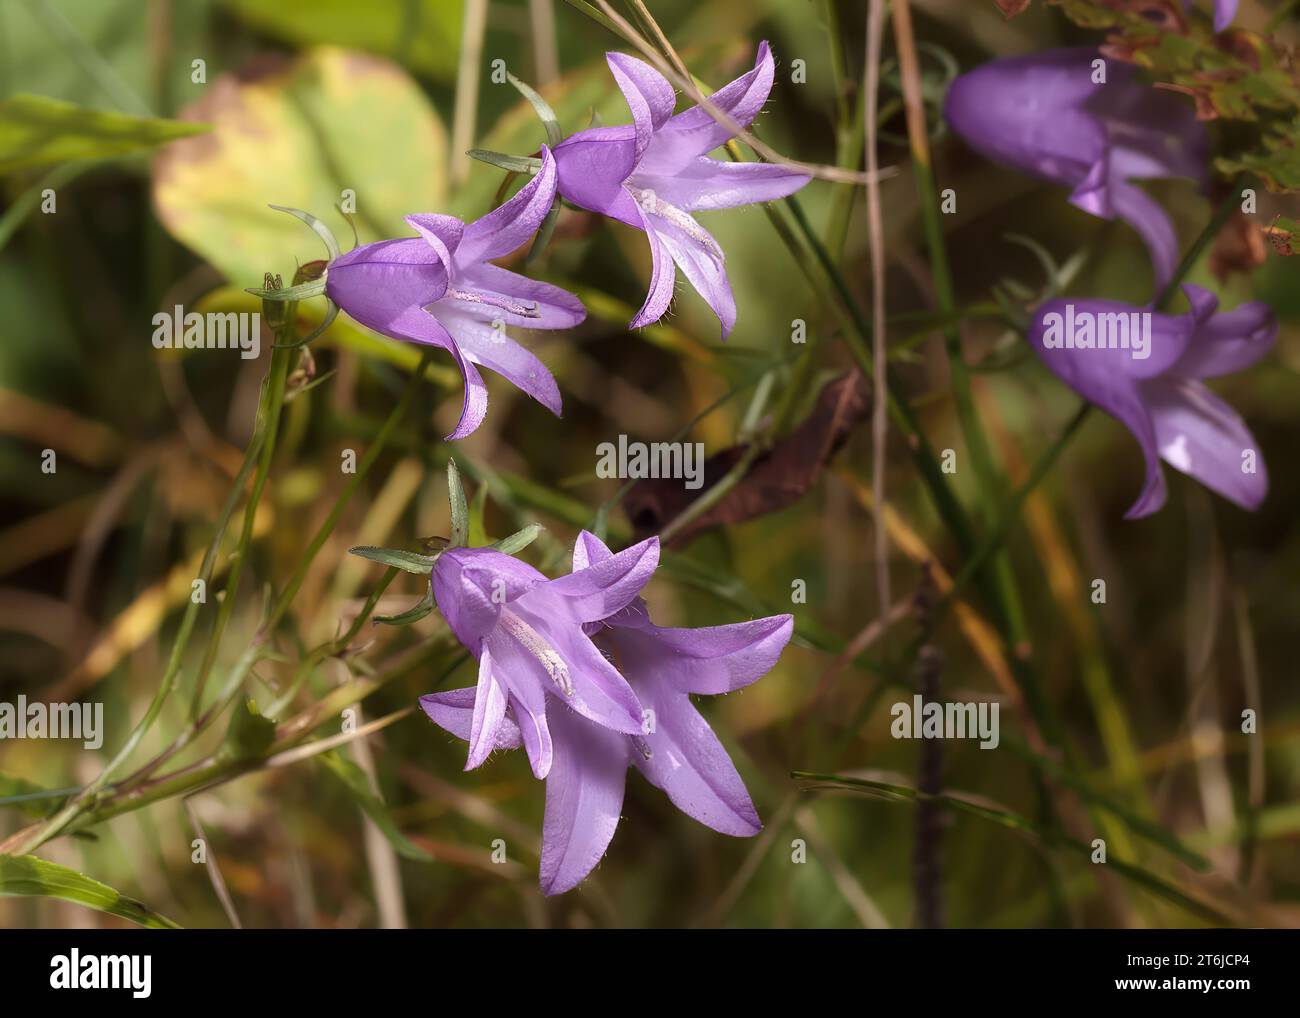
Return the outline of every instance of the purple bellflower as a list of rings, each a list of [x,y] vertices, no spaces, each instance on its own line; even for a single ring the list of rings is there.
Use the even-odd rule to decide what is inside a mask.
[[[1277,336],[1277,321],[1266,304],[1251,301],[1223,314],[1217,311],[1218,297],[1199,286],[1183,285],[1192,310],[1182,315],[1164,314],[1108,300],[1053,300],[1038,309],[1029,333],[1030,343],[1049,369],[1077,393],[1124,424],[1139,443],[1146,462],[1145,484],[1125,517],[1138,518],[1159,510],[1167,499],[1161,459],[1243,508],[1255,510],[1266,496],[1269,478],[1255,440],[1236,412],[1203,384],[1202,380],[1246,369],[1267,353]]]
[[[1093,61],[1100,57],[1094,48],[1057,49],[988,63],[957,78],[950,87],[945,104],[945,119],[967,144],[992,161],[1072,189],[1070,201],[1080,209],[1105,219],[1121,218],[1141,235],[1150,252],[1158,291],[1171,280],[1179,255],[1177,236],[1165,211],[1132,180],[1181,176],[1206,183],[1208,136],[1189,105],[1140,81],[1133,66],[1107,60],[1105,83],[1094,83]]]
[[[559,192],[572,203],[645,231],[651,246],[652,272],[648,296],[629,326],[635,328],[653,323],[665,314],[675,290],[674,262],[719,318],[724,339],[735,324],[736,308],[720,246],[694,216],[696,212],[735,207],[789,196],[809,181],[811,177],[777,164],[720,162],[706,155],[726,143],[733,135],[699,105],[674,115],[676,97],[672,86],[657,70],[639,60],[613,51],[605,57],[631,111],[634,124],[591,128],[571,135],[555,147]],[[762,42],[754,68],[713,94],[708,101],[743,128],[750,124],[766,102],[774,81],[774,61],[767,42]]]
[[[553,376],[538,358],[507,336],[497,323],[540,329],[566,329],[581,323],[586,313],[578,298],[552,285],[530,279],[489,262],[518,248],[536,232],[551,206],[556,188],[555,160],[544,146],[540,171],[514,197],[490,213],[468,225],[450,215],[422,214],[405,217],[420,236],[369,243],[339,256],[328,267],[326,294],[360,324],[393,338],[441,347],[452,354],[465,381],[460,421],[447,439],[459,439],[473,432],[485,417],[488,399],[478,364],[496,371],[558,416],[561,412],[561,397]]]
[[[546,717],[553,740],[553,760],[547,779],[540,879],[547,895],[565,892],[580,883],[601,860],[616,830],[622,807],[627,769],[634,764],[650,782],[663,790],[677,808],[716,831],[735,836],[752,836],[761,829],[760,820],[735,766],[711,728],[691,703],[691,694],[712,695],[743,688],[771,670],[790,638],[794,623],[789,615],[702,629],[661,628],[653,624],[640,597],[619,595],[620,609],[583,627],[604,655],[616,665],[643,708],[643,720],[634,732],[594,723],[570,700],[552,695]],[[460,737],[471,741],[482,685],[478,691],[469,688],[421,697],[422,707],[434,722]],[[614,566],[627,551],[614,555],[592,534],[583,531],[574,549],[573,572],[556,584],[599,570],[622,571]],[[508,715],[498,730],[496,748],[515,748],[523,741],[519,728]]]
[[[459,709],[468,691],[468,724],[464,731],[444,725],[470,742],[467,770],[479,766],[493,749],[523,743],[536,777],[546,778],[554,763],[553,738],[548,722],[548,703],[558,700],[596,726],[627,734],[640,733],[643,721],[640,703],[626,680],[593,643],[583,627],[627,607],[658,567],[658,539],[653,537],[590,567],[553,581],[513,556],[485,548],[457,548],[441,553],[432,571],[432,596],[455,636],[479,661],[477,689],[424,698],[426,712],[435,704]]]

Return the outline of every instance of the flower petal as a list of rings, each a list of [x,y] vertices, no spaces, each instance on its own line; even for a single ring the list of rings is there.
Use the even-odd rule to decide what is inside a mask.
[[[471,770],[481,765],[493,749],[497,746],[499,731],[503,721],[507,702],[507,693],[493,675],[493,664],[489,648],[484,645],[479,661],[479,671],[469,737],[469,752],[465,770]]]
[[[729,625],[695,628],[666,628],[655,626],[617,629],[614,639],[620,650],[620,657],[629,662],[628,674],[633,676],[652,671],[681,692],[710,695],[723,694],[743,688],[765,675],[776,663],[791,637],[793,630],[793,616],[786,614]]]
[[[531,700],[512,695],[510,701],[511,709],[518,723],[523,745],[535,777],[541,780],[545,780],[553,767],[554,751],[543,696],[536,704]]]
[[[1049,313],[1063,314],[1067,301],[1057,300],[1039,307],[1028,335],[1031,346],[1052,372],[1078,394],[1118,420],[1132,432],[1143,453],[1146,469],[1143,490],[1125,518],[1137,518],[1158,510],[1165,503],[1166,491],[1153,422],[1144,399],[1144,386],[1151,384],[1144,365],[1156,360],[1156,352],[1181,340],[1184,349],[1194,326],[1192,316],[1153,315],[1152,356],[1146,361],[1133,360],[1131,351],[1114,350],[1049,348],[1043,342],[1050,333]],[[1125,305],[1102,301],[1079,301],[1081,307],[1095,312],[1118,307],[1137,310]],[[1162,343],[1157,339],[1157,327],[1168,332],[1170,342]],[[1170,355],[1167,349],[1161,359]]]
[[[1147,384],[1148,399],[1161,457],[1168,463],[1239,506],[1251,510],[1257,509],[1267,494],[1269,484],[1267,470],[1255,439],[1234,409],[1199,382],[1175,379],[1161,379]]]
[[[433,722],[457,737],[469,742],[476,696],[476,687],[471,686],[458,689],[423,695],[418,699],[422,709]],[[521,743],[518,725],[507,715],[502,720],[497,730],[496,749],[507,750],[519,748]]]
[[[651,755],[635,751],[631,755],[632,761],[651,783],[663,790],[678,809],[716,831],[733,836],[753,836],[761,830],[762,824],[750,797],[729,755],[709,725],[691,703],[687,695],[664,689],[659,682],[637,682],[637,690],[653,713],[653,730],[641,736]]]
[[[509,254],[530,239],[537,231],[550,209],[556,191],[556,165],[550,149],[545,144],[542,148],[542,166],[538,173],[509,200],[496,209],[465,227],[463,237],[455,255],[456,268],[465,268],[477,263]]]
[[[672,116],[677,98],[671,84],[652,66],[638,59],[616,52],[607,52],[606,57],[608,65],[633,115],[635,135],[635,155],[638,160],[649,144],[654,133]]]
[[[554,672],[556,662],[543,660],[536,651],[517,638],[494,634],[492,642],[499,660],[502,673],[508,675],[512,691],[524,686],[543,691],[577,713],[606,728],[630,734],[639,733],[642,723],[642,706],[625,678],[601,653],[579,626],[571,623],[550,624],[548,618],[520,606],[512,606],[511,611],[549,645],[541,654],[558,658],[571,692],[563,692]]]
[[[1230,26],[1237,13],[1238,0],[1215,0],[1214,28],[1216,32],[1222,32]]]
[[[703,107],[696,105],[674,116],[655,134],[642,165],[647,172],[671,174],[680,166],[721,146],[735,134],[719,122]],[[758,48],[754,68],[709,96],[709,103],[724,113],[740,127],[747,128],[766,102],[773,86],[775,67],[768,41],[762,41]]]
[[[632,179],[636,186],[650,189],[666,201],[685,212],[716,210],[775,200],[792,194],[810,181],[812,177],[777,164],[758,162],[733,163],[700,157],[687,163],[670,176],[636,171]]]
[[[1172,316],[1114,300],[1059,298],[1039,306],[1027,338],[1049,368],[1079,394],[1095,402],[1092,393],[1105,390],[1119,379],[1142,379],[1160,376],[1178,364],[1191,346],[1198,328],[1196,312]],[[1145,357],[1136,346],[1135,342],[1146,346]],[[1151,336],[1146,344],[1147,322]],[[1087,341],[1086,348],[1072,345]]]
[[[456,427],[445,437],[448,441],[460,439],[473,432],[481,423],[486,414],[487,406],[486,386],[474,365],[464,356],[455,341],[441,324],[430,314],[417,306],[410,306],[381,331],[392,336],[441,347],[453,355],[464,381],[462,411]]]
[[[465,355],[474,363],[483,365],[503,376],[557,416],[562,414],[562,402],[557,383],[551,373],[537,357],[508,336],[504,332],[466,314],[449,310],[440,310],[441,317]],[[450,303],[443,301],[440,307]]]
[[[428,244],[417,237],[365,245],[341,256],[329,266],[325,293],[348,315],[363,325],[380,332],[391,335],[390,324],[411,310],[441,299],[448,287],[448,275],[444,264]]]
[[[571,203],[642,229],[640,210],[623,185],[636,166],[637,161],[635,132],[631,124],[613,127],[598,127],[575,133],[558,145],[555,150],[558,191]]]
[[[653,230],[676,264],[719,319],[724,341],[736,322],[736,307],[720,248],[710,234],[696,223],[692,230],[698,230],[699,236],[690,233],[657,215],[647,216]]]
[[[407,224],[416,230],[447,266],[453,264],[453,257],[458,248],[464,233],[465,224],[456,217],[438,214],[416,214],[404,217]]]
[[[490,322],[499,319],[509,324],[531,329],[547,330],[572,328],[585,321],[586,309],[578,298],[557,286],[532,279],[489,263],[482,263],[462,273],[457,282],[462,286],[509,302],[533,305],[530,316],[519,315],[489,305],[444,298],[445,303],[463,312]]]
[[[1191,378],[1208,378],[1229,374],[1249,367],[1267,354],[1274,344],[1278,333],[1278,322],[1271,308],[1263,302],[1247,302],[1228,312],[1203,316],[1192,342],[1174,367],[1178,375]],[[1184,290],[1189,292],[1189,299],[1205,301],[1205,297],[1192,297],[1199,292],[1214,301],[1211,309],[1217,306],[1217,298],[1198,287],[1186,283]]]
[[[604,730],[561,708],[553,709],[551,721],[555,734],[554,761],[547,779],[540,873],[542,891],[547,895],[561,894],[579,884],[597,865],[607,849],[617,827],[622,807],[628,761],[628,738]]]
[[[547,582],[543,575],[516,558],[491,549],[450,549],[439,556],[433,568],[431,580],[435,603],[459,641],[477,657],[484,641],[496,624],[503,605],[517,598],[534,584]]]
[[[629,328],[640,328],[658,321],[667,311],[674,295],[676,277],[673,256],[647,215],[632,202],[650,243],[652,262],[652,272],[647,295],[641,308],[629,323]]]
[[[544,590],[548,603],[554,597],[558,609],[578,624],[599,621],[619,611],[637,597],[658,567],[660,551],[659,538],[651,537],[607,558],[548,583]],[[521,603],[527,605],[529,600],[526,596]]]
[[[571,571],[576,572],[605,561],[612,557],[614,553],[593,533],[583,529],[579,535],[574,546]]]
[[[1073,188],[1081,183],[1106,152],[1106,131],[1099,119],[1083,109],[1083,103],[1100,90],[1111,87],[1093,84],[1091,62],[1099,55],[1093,46],[1045,51],[1007,59],[991,61],[957,77],[949,87],[945,100],[945,118],[954,131],[973,149],[994,162]]]

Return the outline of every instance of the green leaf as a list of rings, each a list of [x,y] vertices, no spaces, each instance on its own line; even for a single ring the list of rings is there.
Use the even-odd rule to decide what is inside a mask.
[[[300,46],[324,44],[344,45],[387,57],[440,80],[451,81],[457,68],[463,4],[442,0],[366,0],[365,4],[350,0],[225,0],[225,6],[255,27]]]
[[[317,757],[330,773],[335,776],[384,835],[399,855],[405,858],[422,862],[433,862],[433,857],[401,833],[384,803],[372,793],[365,773],[354,763],[334,751],[326,751]]]
[[[547,102],[535,90],[512,74],[507,73],[507,79],[528,101],[532,105],[543,125],[547,138],[548,144],[553,147],[559,144],[563,136],[555,112]]]
[[[210,130],[207,124],[136,117],[118,113],[92,110],[43,96],[17,94],[0,102],[0,175],[31,168],[72,161],[108,158],[152,148],[167,142],[204,133]]]
[[[17,856],[0,855],[0,895],[51,897],[83,905],[119,917],[148,928],[165,929],[179,929],[178,924],[108,886],[61,865],[29,855]]]
[[[322,279],[308,282],[285,288],[276,289],[246,288],[245,292],[264,300],[287,302],[310,298],[325,293],[326,282]]]
[[[404,550],[369,546],[356,546],[349,549],[349,553],[388,566],[400,569],[409,573],[425,576],[430,576],[437,557]]]
[[[459,472],[454,460],[448,458],[447,473],[451,521],[451,535],[450,546],[455,547],[467,547],[469,538],[469,518],[467,502]]]
[[[527,547],[546,529],[537,523],[532,523],[513,534],[488,546],[507,555],[513,555]]]
[[[1179,839],[1159,825],[1136,814],[1119,802],[1094,790],[1085,780],[1066,768],[1030,750],[1028,746],[1009,738],[1003,738],[1002,745],[1034,767],[1041,770],[1055,781],[1072,789],[1086,802],[1110,813],[1120,820],[1136,835],[1163,848],[1191,867],[1201,872],[1208,872],[1211,868],[1211,861],[1184,845]]]
[[[266,207],[266,203],[314,211],[341,237],[350,229],[336,207],[350,190],[355,200],[357,230],[363,242],[413,235],[403,218],[413,211],[445,208],[446,139],[442,123],[417,84],[399,67],[375,57],[331,47],[311,50],[288,64],[263,73],[223,77],[209,85],[187,114],[212,123],[212,136],[171,144],[153,163],[153,197],[160,219],[169,232],[240,286],[260,283],[266,270],[288,275],[295,262],[317,257],[300,225]]]
[[[333,232],[326,223],[309,212],[299,209],[273,204],[268,205],[274,210],[284,212],[298,219],[306,225],[321,238],[331,259],[338,258],[342,252]]]
[[[523,157],[482,149],[473,148],[468,150],[466,154],[477,161],[483,162],[509,172],[534,174],[539,170],[542,164],[540,159],[535,157]]]
[[[254,700],[250,699],[233,710],[225,741],[224,751],[228,758],[237,761],[255,760],[262,758],[275,740],[276,724],[260,713]]]
[[[435,607],[432,590],[432,585],[422,600],[413,607],[405,612],[391,616],[375,616],[373,620],[375,624],[382,624],[398,626],[412,623],[421,620],[432,612]]]

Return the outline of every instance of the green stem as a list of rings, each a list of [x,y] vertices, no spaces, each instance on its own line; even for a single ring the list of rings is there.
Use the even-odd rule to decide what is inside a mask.
[[[1166,310],[1188,274],[1195,266],[1206,249],[1215,239],[1239,206],[1242,190],[1250,183],[1250,175],[1242,175],[1234,180],[1227,195],[1218,207],[1210,220],[1184,255],[1173,276],[1157,297],[1155,304],[1156,310]]]
[[[205,687],[215,662],[225,628],[233,611],[245,564],[250,554],[256,515],[273,460],[289,370],[295,352],[285,345],[293,340],[296,302],[280,305],[276,302],[263,300],[263,313],[268,321],[276,323],[271,364],[258,415],[256,431],[262,433],[261,454],[246,508],[239,540],[234,551],[228,580],[194,685],[189,711],[191,720],[198,717]]]
[[[292,577],[277,599],[258,637],[263,639],[272,632],[283,618],[300,588],[313,561],[337,525],[345,508],[384,449],[398,423],[405,415],[424,377],[426,369],[433,358],[433,351],[425,350],[404,392],[359,463],[356,471],[337,498],[329,514],[319,528],[299,561]]]
[[[108,783],[115,772],[136,749],[160,714],[164,705],[174,688],[182,666],[184,654],[196,624],[201,604],[191,599],[182,618],[162,679],[145,713],[123,745],[95,779],[36,830],[31,836],[10,849],[15,855],[29,852],[59,834],[77,817]],[[218,517],[214,534],[201,563],[198,577],[206,587],[210,585],[218,553],[231,518],[255,463],[259,462],[266,438],[264,431],[256,430]]]

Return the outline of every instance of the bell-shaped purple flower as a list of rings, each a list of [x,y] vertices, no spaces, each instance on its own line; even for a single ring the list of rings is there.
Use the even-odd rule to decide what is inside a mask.
[[[488,399],[478,364],[496,371],[558,416],[562,401],[554,378],[540,360],[505,334],[506,324],[536,329],[565,329],[581,323],[586,311],[578,298],[555,286],[532,280],[489,262],[518,248],[534,234],[551,206],[557,185],[554,157],[543,147],[541,170],[511,199],[492,212],[468,225],[448,215],[424,214],[408,216],[406,221],[420,236],[366,244],[336,258],[328,267],[326,293],[339,307],[360,323],[389,337],[442,347],[452,354],[465,381],[460,421],[447,439],[460,439],[475,430],[485,416]]]
[[[714,695],[743,688],[769,671],[792,636],[792,616],[784,615],[733,625],[696,629],[660,628],[651,622],[642,599],[634,596],[617,611],[584,627],[603,654],[618,667],[643,707],[643,722],[633,734],[593,723],[559,698],[551,698],[547,718],[553,741],[553,762],[548,775],[542,845],[541,882],[545,894],[559,894],[579,884],[600,861],[614,835],[622,809],[627,768],[634,765],[682,811],[715,830],[733,836],[752,836],[761,829],[760,820],[742,781],[724,747],[691,702],[691,694]],[[477,694],[469,688],[420,698],[425,711],[439,725],[465,739],[472,733]],[[614,567],[619,559],[593,535],[583,531],[575,547],[571,578]],[[514,748],[522,739],[508,716],[500,729],[498,748]]]
[[[1046,51],[987,63],[957,78],[949,89],[944,112],[949,124],[972,148],[995,162],[1072,189],[1070,201],[1082,210],[1105,219],[1121,218],[1144,238],[1153,263],[1157,291],[1172,279],[1179,255],[1176,233],[1165,211],[1132,180],[1181,176],[1205,183],[1207,176],[1207,136],[1189,105],[1140,81],[1132,65],[1106,60],[1104,84],[1094,80],[1094,61],[1101,58],[1094,48],[1077,48]]]
[[[734,136],[699,105],[674,115],[676,97],[671,84],[648,63],[611,51],[606,60],[631,110],[634,124],[593,128],[573,134],[555,147],[559,193],[574,204],[643,230],[651,241],[652,276],[646,301],[629,326],[636,328],[655,322],[666,312],[674,293],[676,265],[720,319],[724,339],[736,322],[736,308],[720,246],[694,216],[696,212],[735,207],[788,196],[806,184],[811,177],[776,164],[721,162],[707,156]],[[774,80],[774,62],[767,42],[761,43],[754,69],[714,93],[709,101],[741,127],[748,127],[766,102]]]
[[[1146,461],[1145,484],[1126,518],[1138,518],[1159,510],[1167,499],[1161,459],[1240,506],[1254,510],[1268,493],[1268,474],[1255,440],[1237,413],[1200,381],[1242,370],[1266,355],[1277,335],[1277,321],[1267,305],[1255,301],[1220,314],[1216,295],[1198,286],[1183,285],[1192,309],[1183,315],[1165,314],[1112,301],[1057,299],[1038,308],[1028,336],[1032,346],[1051,371],[1077,393],[1123,423],[1137,439]]]
[[[583,628],[630,604],[658,566],[658,538],[651,538],[591,567],[554,581],[514,557],[490,549],[458,548],[441,553],[431,575],[434,600],[457,639],[479,659],[478,685],[470,702],[469,724],[462,734],[471,742],[466,770],[479,766],[492,750],[521,739],[537,777],[545,778],[553,766],[553,737],[548,725],[548,705],[560,702],[596,726],[634,735],[642,729],[642,707],[625,679],[594,645]],[[463,692],[422,698],[425,710],[445,728],[462,735],[442,711],[462,709]]]

